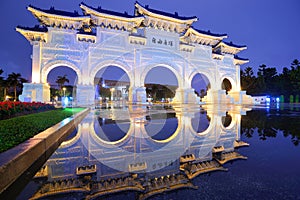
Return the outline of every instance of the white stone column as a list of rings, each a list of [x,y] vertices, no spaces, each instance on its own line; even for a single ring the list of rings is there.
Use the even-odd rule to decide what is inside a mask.
[[[185,62],[182,63],[182,70],[179,75],[181,77],[177,77],[178,84],[178,88],[176,90],[175,96],[172,102],[174,103],[191,104],[199,104],[200,102],[200,98],[195,94],[195,90],[191,87],[191,82],[187,81],[189,80],[188,75],[188,74],[192,73],[190,71],[188,59],[188,54],[185,55],[187,56]]]
[[[205,96],[205,98],[202,99],[207,103],[212,104],[214,104],[227,103],[226,92],[225,90],[208,90],[207,92],[207,96]]]
[[[198,104],[200,103],[200,99],[195,93],[193,88],[178,88],[176,91],[175,98],[174,96],[173,103],[192,104]]]
[[[238,65],[236,65],[236,90],[239,91],[241,90],[241,86],[240,73],[240,66]]]
[[[147,102],[146,89],[146,87],[130,87],[129,90],[129,102],[134,103],[138,103],[143,104]]]
[[[95,89],[94,85],[77,85],[76,94],[76,105],[79,106],[93,106],[95,103]]]
[[[231,91],[233,92],[228,92],[228,95],[234,99],[234,103],[237,104],[241,104],[242,102],[243,97],[242,97],[245,92],[243,91]]]
[[[129,94],[128,99],[130,103],[133,103],[144,104],[147,102],[146,87],[144,87],[144,82],[141,81],[144,81],[140,79],[142,71],[141,64],[141,51],[138,49],[134,49],[134,62],[133,71],[132,73],[134,74],[130,89],[129,90]]]
[[[32,53],[32,83],[41,83],[41,62],[42,52],[41,50],[42,42],[32,42],[32,48],[33,46]]]
[[[50,100],[50,86],[45,82],[46,83],[41,82],[41,67],[42,51],[42,47],[43,43],[41,42],[34,41],[30,43],[33,45],[32,56],[32,83],[25,83],[23,84],[23,88],[22,95],[18,96],[20,101],[33,102],[49,102]]]
[[[24,83],[23,86],[23,90],[22,95],[19,96],[19,100],[23,102],[41,102],[45,103],[46,102],[50,102],[50,86],[46,83]]]

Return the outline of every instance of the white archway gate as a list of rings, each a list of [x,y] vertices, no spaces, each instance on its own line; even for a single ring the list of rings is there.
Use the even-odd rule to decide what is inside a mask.
[[[58,12],[54,9],[44,10],[29,6],[28,9],[41,23],[40,27],[28,28],[17,27],[17,31],[26,37],[33,45],[32,60],[32,83],[24,84],[23,92],[20,97],[20,101],[32,100],[30,101],[46,102],[50,100],[49,86],[47,82],[47,75],[50,70],[58,66],[66,66],[72,68],[78,76],[76,105],[94,105],[95,92],[94,79],[97,72],[105,66],[118,66],[128,74],[130,80],[129,101],[135,103],[146,103],[146,91],[144,85],[144,80],[148,72],[153,68],[159,66],[165,67],[171,70],[178,80],[178,88],[174,99],[175,103],[199,103],[199,99],[195,94],[191,86],[192,77],[196,73],[202,73],[208,76],[211,86],[206,103],[217,103],[226,102],[226,93],[221,87],[221,79],[228,78],[233,84],[233,89],[228,94],[234,99],[234,103],[241,103],[245,92],[240,91],[240,65],[249,62],[234,55],[247,48],[222,41],[228,36],[198,30],[191,28],[193,23],[197,21],[197,17],[181,17],[176,14],[161,15],[162,13],[135,3],[135,16],[103,10],[100,8],[96,9],[83,4],[79,7],[83,10],[83,16],[77,13],[71,14],[67,12]],[[164,80],[163,74],[157,74]]]

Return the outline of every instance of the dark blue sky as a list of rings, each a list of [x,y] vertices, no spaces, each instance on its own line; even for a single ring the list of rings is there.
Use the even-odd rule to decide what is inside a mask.
[[[199,0],[165,0],[161,1],[141,0],[139,2],[143,5],[148,5],[152,8],[172,13],[177,12],[182,16],[196,16],[200,19],[194,25],[197,29],[208,30],[215,33],[224,33],[228,34],[228,42],[232,41],[237,44],[245,45],[249,48],[238,56],[250,59],[251,62],[241,67],[251,66],[256,69],[259,65],[264,64],[271,67],[277,67],[280,73],[283,67],[289,67],[293,59],[300,59],[300,0],[294,0],[277,1],[271,0],[211,0],[207,1]],[[14,29],[18,25],[33,27],[39,23],[25,7],[31,4],[39,8],[48,9],[53,6],[57,9],[68,11],[80,10],[79,5],[82,0],[30,0],[24,1],[16,0],[0,1],[1,12],[0,51],[0,67],[5,71],[5,75],[12,72],[20,72],[26,79],[31,79],[31,61],[30,57],[32,48],[28,41]],[[127,11],[128,13],[133,14],[135,0],[87,0],[83,1],[88,5],[121,12]]]

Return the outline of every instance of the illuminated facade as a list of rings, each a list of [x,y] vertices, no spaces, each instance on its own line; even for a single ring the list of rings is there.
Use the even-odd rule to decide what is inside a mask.
[[[47,82],[47,75],[54,67],[65,66],[74,70],[77,75],[76,94],[81,94],[76,97],[77,105],[94,105],[95,91],[94,79],[98,71],[108,66],[115,66],[124,70],[130,79],[129,96],[129,102],[146,102],[145,78],[150,70],[156,67],[165,67],[175,74],[178,82],[178,87],[173,102],[178,103],[199,103],[199,99],[195,94],[191,84],[193,77],[199,73],[207,77],[211,86],[204,101],[208,103],[234,103],[239,104],[247,102],[249,98],[240,88],[240,65],[249,61],[238,57],[235,54],[247,48],[222,41],[228,36],[223,34],[214,34],[209,31],[203,31],[193,28],[193,24],[197,21],[197,17],[181,17],[177,13],[172,14],[154,10],[136,3],[134,16],[110,11],[99,8],[93,8],[84,4],[79,5],[85,15],[55,10],[44,10],[29,6],[28,10],[42,23],[34,28],[17,27],[16,30],[22,34],[33,45],[32,60],[32,83],[24,83],[23,94],[19,97],[23,102],[27,97],[33,101],[46,102],[50,100],[49,86]],[[222,82],[226,79],[230,81],[232,89],[227,93],[222,87]]]
[[[81,194],[83,199],[92,199],[114,193],[128,191],[136,191],[139,195],[139,199],[145,199],[156,194],[182,188],[198,188],[191,183],[194,178],[202,174],[217,171],[228,171],[222,164],[238,159],[248,159],[237,152],[237,148],[249,145],[240,140],[240,132],[241,114],[245,114],[247,110],[236,107],[232,110],[216,109],[212,106],[202,110],[198,107],[188,107],[195,112],[187,112],[187,107],[175,108],[169,108],[166,112],[170,114],[164,119],[163,110],[153,109],[148,110],[140,107],[128,106],[132,116],[120,114],[120,109],[103,110],[98,113],[91,112],[78,126],[77,133],[61,144],[60,148],[56,151],[35,176],[35,178],[45,178],[40,181],[41,185],[31,199],[45,198],[62,194],[68,195],[76,192]],[[161,128],[164,136],[158,139],[153,132],[149,132],[146,127],[157,123],[161,120],[166,126],[170,123],[176,127],[169,134]],[[105,133],[105,126],[111,128],[111,123],[121,128],[113,134],[121,136],[113,139],[103,137],[101,130]],[[202,117],[197,117],[200,112],[204,113]],[[200,128],[203,124],[208,126]],[[118,110],[118,115],[113,114]],[[110,135],[108,130],[106,136]],[[127,128],[123,124],[128,124]],[[104,118],[109,116],[113,118]],[[197,122],[195,127],[195,118]]]

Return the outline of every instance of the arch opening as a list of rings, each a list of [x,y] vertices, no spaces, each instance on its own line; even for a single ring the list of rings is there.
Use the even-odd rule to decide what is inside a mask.
[[[226,112],[226,116],[222,116],[221,121],[222,119],[222,124],[224,128],[228,128],[231,124],[232,120],[232,116]]]
[[[191,82],[191,87],[194,89],[195,93],[200,98],[201,102],[202,100],[207,94],[208,90],[210,90],[211,86],[211,84],[207,76],[201,73],[198,73],[194,75]]]
[[[68,66],[60,65],[59,66],[55,66],[46,74],[46,78],[47,82],[50,86],[50,100],[53,102],[57,102],[55,103],[60,104],[64,98],[68,98],[68,101],[71,105],[71,102],[75,101],[76,97],[76,90],[78,82],[78,75],[75,70]]]
[[[111,101],[109,102],[123,102],[128,100],[128,96],[130,84],[130,80],[128,74],[121,68],[117,66],[109,65],[111,66],[106,66],[100,69],[96,74],[94,78],[95,94],[95,100],[99,102],[99,103]]]
[[[225,78],[224,80],[223,78],[222,85],[221,86],[222,90],[226,90],[226,94],[228,94],[229,90],[230,92],[232,88],[232,85],[229,79]]]
[[[211,118],[207,115],[207,111],[203,110],[199,111],[201,112],[195,113],[195,115],[191,120],[192,127],[195,132],[200,134],[206,131],[208,128],[210,124],[211,120]]]
[[[147,99],[150,102],[171,102],[172,100],[175,96],[176,91],[179,86],[177,77],[176,76],[169,68],[162,66],[157,66],[153,68],[147,73],[147,74],[144,81],[144,86],[146,87],[146,91]]]
[[[98,117],[94,119],[94,129],[97,136],[102,140],[108,142],[116,142],[120,141],[124,138],[125,138],[129,131],[130,127],[130,122],[128,121],[120,122],[119,120],[118,122],[115,120]]]
[[[144,125],[145,129],[147,133],[153,140],[160,141],[166,141],[174,135],[178,127],[178,120],[176,116],[176,113],[160,113],[156,114],[153,114],[147,117],[149,118],[148,123]]]

